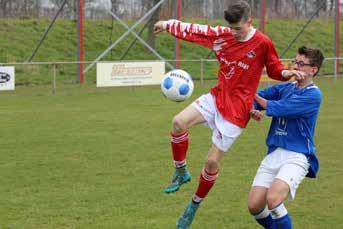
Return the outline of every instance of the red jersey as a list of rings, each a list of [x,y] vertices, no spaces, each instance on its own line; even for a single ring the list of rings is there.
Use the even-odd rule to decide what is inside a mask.
[[[213,26],[185,23],[174,20],[170,20],[164,23],[166,31],[170,33],[177,38],[199,44],[213,50],[220,64],[218,72],[218,84],[210,90],[216,99],[216,106],[218,110],[225,119],[242,128],[245,128],[250,118],[250,113],[255,95],[264,66],[266,66],[268,76],[273,79],[277,80],[286,81],[287,79],[281,76],[281,72],[285,69],[279,59],[271,39],[262,33],[256,30],[255,34],[247,41],[237,41],[233,36],[229,27]]]

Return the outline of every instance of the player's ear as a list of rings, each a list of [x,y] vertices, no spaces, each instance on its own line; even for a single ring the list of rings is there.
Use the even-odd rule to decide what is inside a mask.
[[[247,22],[250,26],[252,23],[252,17],[249,17],[247,21]]]
[[[312,76],[315,77],[317,74],[319,70],[317,66],[313,66],[311,72],[312,72]]]

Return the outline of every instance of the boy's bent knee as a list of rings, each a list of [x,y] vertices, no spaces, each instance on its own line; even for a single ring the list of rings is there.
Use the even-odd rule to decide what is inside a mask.
[[[175,116],[172,121],[172,131],[174,134],[181,133],[187,130],[187,126],[186,124],[180,117],[176,116]]]
[[[249,200],[248,203],[248,208],[249,212],[251,215],[255,215],[262,211],[263,210],[265,206],[257,201],[253,200]]]
[[[207,160],[205,164],[206,171],[210,173],[214,173],[218,171],[219,169],[219,165],[218,161],[214,160],[216,159],[211,159],[211,158]]]
[[[270,190],[267,194],[267,204],[269,209],[273,209],[274,208],[282,202],[283,202],[283,199],[279,193],[271,191]]]

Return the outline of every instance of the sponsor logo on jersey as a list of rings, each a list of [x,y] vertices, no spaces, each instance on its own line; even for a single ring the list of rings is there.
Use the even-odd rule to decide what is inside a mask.
[[[226,69],[228,70],[222,70],[220,71],[222,75],[223,75],[226,80],[230,79],[235,73],[235,67],[233,66],[228,66]]]
[[[224,63],[228,66],[226,66],[225,70],[221,70],[222,75],[226,78],[224,79],[230,79],[235,73],[235,66],[237,65],[237,61],[229,61],[224,58],[225,57],[221,57],[219,58],[220,62]]]
[[[283,136],[287,136],[287,132],[281,131],[276,130],[275,133],[275,135]]]
[[[287,124],[287,120],[284,118],[279,118],[278,121],[278,126],[275,131],[275,135],[283,136],[287,136],[287,130],[286,132]]]
[[[245,63],[241,61],[239,61],[238,64],[238,66],[244,69],[244,70],[248,70],[250,67],[250,65]]]
[[[226,60],[222,55],[220,58],[220,61],[224,63],[229,66],[232,65],[234,65],[238,62],[236,61],[230,61]]]
[[[252,50],[248,52],[247,55],[248,58],[252,58],[256,57],[256,55],[255,51]]]

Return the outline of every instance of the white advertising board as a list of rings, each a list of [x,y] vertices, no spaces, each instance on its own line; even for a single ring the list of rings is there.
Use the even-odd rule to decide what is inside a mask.
[[[160,84],[165,73],[165,62],[159,61],[155,61],[151,62],[123,62],[101,63],[97,63],[97,87],[123,86],[142,85],[151,85]]]
[[[15,88],[15,69],[13,66],[3,67],[0,66],[0,91],[10,90],[14,90]]]

